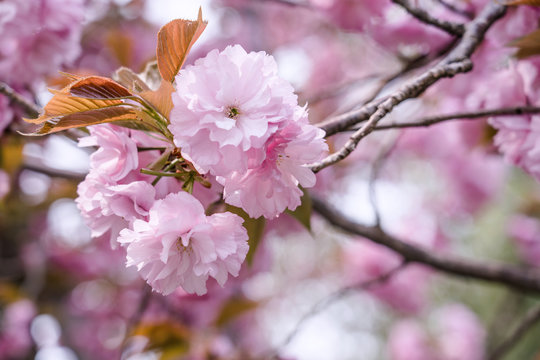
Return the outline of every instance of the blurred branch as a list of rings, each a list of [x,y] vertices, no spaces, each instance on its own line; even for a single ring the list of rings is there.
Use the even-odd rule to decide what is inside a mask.
[[[456,36],[462,36],[465,31],[464,25],[444,20],[442,20],[432,16],[426,11],[418,7],[413,6],[408,0],[392,0],[392,2],[399,5],[404,8],[407,12],[422,22],[429,25],[433,26],[450,34]]]
[[[518,116],[528,114],[533,114],[540,113],[540,107],[528,106],[521,106],[519,107],[514,107],[482,110],[470,112],[457,113],[453,114],[428,117],[416,121],[385,125],[379,125],[374,128],[374,131],[400,128],[421,127],[427,127],[439,123],[452,120],[470,120],[493,116]]]
[[[141,291],[141,297],[137,308],[135,312],[128,321],[126,327],[125,337],[122,344],[121,349],[121,358],[124,359],[124,355],[129,351],[129,341],[128,341],[133,334],[147,309],[150,304],[152,297],[152,288],[145,282]]]
[[[289,0],[258,0],[261,2],[271,3],[271,2],[280,4],[288,6],[297,7],[312,8],[311,4],[307,1]]]
[[[370,175],[369,180],[369,200],[371,204],[375,217],[375,226],[379,228],[381,224],[381,218],[378,206],[377,207],[376,181],[385,162],[396,146],[399,135],[392,139],[384,148],[379,151],[377,158],[373,161]]]
[[[437,2],[449,10],[457,14],[465,17],[469,19],[475,18],[474,17],[474,13],[471,12],[463,9],[460,9],[452,4],[447,2],[446,0],[436,0]]]
[[[439,254],[429,249],[407,243],[389,234],[375,226],[366,226],[350,220],[335,209],[317,197],[312,195],[313,209],[322,216],[331,224],[348,232],[368,239],[391,249],[400,254],[407,261],[424,264],[440,271],[458,276],[477,279],[502,284],[524,291],[540,293],[540,271],[533,269],[526,269],[508,265],[480,262],[461,258],[448,254]]]
[[[350,286],[344,287],[331,294],[315,304],[298,322],[293,329],[287,336],[280,345],[277,346],[275,350],[270,351],[267,355],[264,355],[260,358],[267,359],[274,359],[278,358],[278,351],[288,345],[299,332],[303,326],[308,320],[322,311],[330,305],[348,295],[356,292],[360,290],[368,290],[373,287],[384,283],[397,273],[405,268],[408,264],[405,260],[402,263],[377,277]]]
[[[488,359],[491,360],[495,360],[502,359],[506,355],[508,351],[512,349],[533,326],[540,321],[540,304],[535,305],[537,306],[531,308],[526,314],[520,323],[510,332],[508,336],[491,354]]]
[[[311,169],[315,172],[340,161],[347,157],[356,148],[357,144],[375,128],[378,122],[394,109],[397,105],[408,99],[414,98],[420,95],[428,88],[442,78],[452,77],[457,74],[470,71],[473,66],[470,58],[483,39],[486,32],[495,21],[503,16],[506,10],[505,5],[495,2],[490,2],[478,16],[466,26],[464,35],[457,45],[445,58],[432,68],[410,81],[379,104],[372,102],[359,109],[345,114],[338,118],[346,128],[351,126],[369,116],[368,121],[352,135],[343,147],[320,162],[311,165]]]
[[[46,166],[37,159],[31,160],[34,158],[27,157],[26,161],[22,164],[21,168],[24,169],[29,170],[43,174],[51,177],[62,178],[79,182],[85,179],[86,173],[75,172],[69,170],[57,169]]]
[[[3,82],[0,82],[0,93],[6,96],[10,101],[10,103],[14,104],[23,110],[26,116],[35,117],[39,116],[40,108],[35,104],[27,100],[16,92],[10,86]]]
[[[447,54],[456,45],[456,38],[434,54],[421,54],[408,60],[401,69],[386,77],[381,77],[380,85],[375,90],[364,102],[364,105],[358,109],[352,110],[344,114],[332,117],[316,125],[326,132],[326,137],[345,130],[351,126],[360,122],[367,120],[372,113],[375,112],[376,108],[384,99],[376,99],[384,88],[397,79],[425,65],[438,58]],[[316,98],[318,102],[323,99]],[[329,92],[324,93],[329,95]]]

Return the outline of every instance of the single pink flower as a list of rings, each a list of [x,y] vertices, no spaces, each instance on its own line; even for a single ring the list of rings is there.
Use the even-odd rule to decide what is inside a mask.
[[[108,124],[100,125],[89,127],[90,135],[80,139],[79,146],[98,146],[98,148],[90,157],[90,162],[91,172],[99,174],[100,177],[111,183],[120,181],[124,178],[133,170],[139,167],[137,145],[130,137],[130,130],[128,129]]]
[[[173,193],[161,200],[157,200],[150,210],[148,221],[136,220],[133,224],[133,230],[125,229],[120,232],[119,242],[127,246],[127,266],[136,266],[140,274],[155,290],[167,296],[180,286],[188,293],[206,294],[206,283],[209,277],[213,277],[222,287],[230,274],[236,277],[248,251],[247,232],[242,226],[243,219],[231,213],[221,213],[207,217],[202,206],[198,200],[186,192]]]
[[[155,198],[155,190],[152,185],[144,181],[137,181],[126,184],[107,184],[105,180],[97,175],[91,173],[86,178],[78,187],[78,195],[76,202],[87,225],[91,230],[92,237],[98,237],[108,233],[110,234],[111,245],[115,246],[117,237],[121,229],[130,225],[134,220],[146,218]]]
[[[274,59],[263,52],[248,53],[239,45],[229,46],[221,52],[213,50],[205,58],[197,60],[195,64],[180,71],[176,78],[177,91],[173,95],[173,107],[169,129],[173,133],[175,144],[182,149],[183,155],[194,163],[203,173],[210,172],[215,175],[224,175],[233,170],[246,171],[249,158],[245,152],[262,152],[262,148],[270,136],[277,131],[281,123],[292,118],[297,104],[297,98],[291,86],[277,75],[277,67]]]
[[[412,320],[403,320],[396,323],[392,328],[390,332],[388,343],[390,359],[393,360],[439,360],[430,346],[430,340],[420,325],[416,322]]]
[[[475,314],[462,304],[451,304],[438,309],[433,316],[437,326],[437,335],[438,348],[441,354],[441,358],[445,360],[481,360],[485,358],[485,340],[486,334],[485,329]]]
[[[294,121],[290,121],[286,126],[268,140],[265,146],[265,159],[259,166],[250,169],[246,172],[235,172],[226,177],[221,177],[217,180],[224,185],[224,198],[227,203],[244,209],[250,216],[255,218],[262,216],[269,218],[276,217],[287,208],[294,210],[301,202],[302,191],[298,188],[299,184],[305,188],[313,187],[317,181],[315,175],[306,165],[318,161],[326,150],[327,146],[323,139],[324,132],[318,128],[308,124],[305,109],[297,108]]]

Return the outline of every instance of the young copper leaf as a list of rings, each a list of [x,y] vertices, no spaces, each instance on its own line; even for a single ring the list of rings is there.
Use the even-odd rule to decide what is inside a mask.
[[[174,86],[169,81],[161,81],[159,88],[155,92],[143,81],[141,77],[130,69],[121,67],[117,70],[114,76],[117,81],[126,87],[131,91],[140,96],[150,104],[161,114],[166,118],[168,118],[173,105],[171,95],[174,90]]]
[[[52,119],[91,110],[96,110],[109,107],[122,105],[123,104],[121,100],[100,100],[80,98],[71,96],[68,88],[67,93],[63,90],[59,92],[53,90],[54,96],[44,108],[44,111],[42,115],[35,119],[25,119],[28,123],[41,124]]]
[[[505,3],[505,5],[523,5],[536,6],[540,6],[540,0],[510,0]]]
[[[256,219],[250,218],[246,212],[240,208],[235,207],[227,204],[226,206],[226,210],[238,215],[244,219],[243,225],[246,229],[248,234],[249,240],[248,239],[249,249],[248,253],[246,256],[246,262],[250,265],[252,264],[254,255],[263,236],[266,222],[266,219],[262,216]]]
[[[308,192],[304,188],[303,190],[304,193],[301,199],[301,204],[293,211],[288,209],[284,212],[292,216],[302,224],[307,230],[311,231],[311,222],[312,204],[311,199]]]
[[[66,130],[66,129],[82,127],[104,123],[122,121],[124,122],[137,120],[136,112],[132,109],[118,106],[112,107],[86,111],[71,114],[56,118],[50,119],[42,124],[44,125],[32,135],[44,135]]]
[[[71,95],[82,98],[93,99],[121,99],[130,97],[134,95],[127,88],[108,78],[96,76],[90,76],[77,81],[71,85],[69,90]]]
[[[158,68],[161,75],[162,79],[169,82],[173,82],[176,75],[181,68],[191,47],[199,37],[208,23],[202,20],[202,12],[199,8],[198,20],[194,21],[180,19],[174,20],[163,26],[160,30],[158,34],[157,56]]]
[[[130,90],[131,92],[138,93],[145,91],[151,91],[150,87],[142,80],[140,76],[130,69],[125,67],[120,67],[122,68],[117,69],[113,77],[116,81]]]
[[[51,90],[54,95],[44,108],[43,112],[37,119],[25,119],[25,121],[43,126],[31,135],[44,135],[72,128],[82,127],[109,122],[117,122],[123,126],[138,128],[149,128],[144,124],[145,120],[140,111],[126,106],[122,99],[134,96],[128,89],[110,79],[96,76],[76,78],[70,85],[59,91]]]
[[[509,45],[518,49],[515,55],[517,58],[522,59],[536,55],[540,55],[540,29],[537,30],[511,42]]]
[[[151,90],[140,93],[141,97],[148,102],[158,111],[165,117],[168,119],[173,106],[172,99],[172,93],[175,89],[171,83],[166,81],[162,81],[158,90],[152,92]]]

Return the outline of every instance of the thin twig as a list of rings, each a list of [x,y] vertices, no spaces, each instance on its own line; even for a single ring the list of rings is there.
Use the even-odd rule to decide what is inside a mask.
[[[77,172],[66,170],[52,168],[37,162],[32,163],[28,162],[23,163],[21,167],[22,169],[29,170],[49,176],[55,178],[59,178],[81,182],[85,178],[86,174],[84,173]]]
[[[396,4],[400,5],[402,7],[410,14],[422,22],[429,25],[433,26],[450,34],[458,37],[463,35],[465,31],[464,25],[444,20],[434,17],[427,12],[423,9],[414,6],[407,0],[391,0]]]
[[[445,0],[436,0],[437,2],[449,10],[457,14],[466,17],[464,18],[473,19],[474,17],[474,13],[466,10],[465,9],[461,9],[448,2]]]
[[[278,352],[288,345],[300,331],[306,322],[314,316],[318,314],[332,304],[345,297],[360,290],[367,290],[377,285],[380,285],[384,283],[397,273],[402,270],[407,266],[407,262],[403,261],[397,266],[391,269],[387,272],[377,277],[364,281],[360,283],[344,287],[331,294],[315,304],[308,312],[304,314],[294,327],[293,329],[280,344],[266,354],[261,357],[263,359],[273,359],[278,358]]]
[[[312,201],[313,209],[333,225],[350,233],[361,236],[391,249],[400,254],[407,261],[424,264],[443,272],[453,275],[503,284],[519,290],[540,293],[540,270],[529,268],[522,268],[510,265],[483,262],[465,259],[449,254],[440,254],[429,249],[408,243],[395,237],[376,227],[363,225],[348,219],[337,210],[312,194]]]
[[[141,297],[137,308],[135,312],[129,320],[126,329],[125,337],[122,344],[121,349],[121,358],[124,359],[124,354],[128,350],[129,344],[129,339],[132,335],[147,309],[150,304],[152,296],[152,288],[146,283],[144,283],[144,286],[141,292]]]
[[[491,360],[497,360],[501,359],[506,355],[508,351],[512,349],[533,326],[540,321],[540,303],[530,309],[526,314],[520,323],[513,329],[505,340],[503,340],[501,344],[497,346],[488,359]]]
[[[440,62],[432,68],[415,78],[399,89],[378,105],[372,102],[361,108],[370,119],[362,127],[353,134],[341,149],[315,164],[311,164],[310,168],[315,172],[340,161],[347,157],[356,148],[357,144],[375,128],[378,122],[394,109],[397,105],[408,99],[414,98],[420,95],[428,88],[440,79],[454,76],[471,70],[473,66],[470,58],[483,39],[486,32],[495,21],[503,16],[506,10],[505,6],[496,2],[490,2],[478,16],[466,26],[466,30],[461,40],[453,50]],[[342,121],[350,126],[350,119],[346,116]]]
[[[411,122],[398,123],[387,125],[379,125],[374,128],[374,131],[400,128],[421,127],[427,127],[435,124],[452,120],[471,120],[494,116],[516,116],[540,113],[540,107],[528,106],[520,106],[518,107],[513,107],[481,110],[475,111],[434,116],[425,118]]]
[[[381,80],[381,86],[366,99],[361,107],[352,110],[340,115],[331,117],[328,119],[317,124],[317,126],[324,130],[327,137],[350,128],[353,125],[369,119],[370,115],[375,111],[377,106],[387,98],[375,100],[386,86],[397,79],[406,75],[415,70],[420,68],[434,60],[447,54],[455,45],[457,39],[454,39],[434,54],[421,54],[407,61],[401,69]]]
[[[35,104],[27,100],[19,94],[7,84],[3,82],[0,82],[0,93],[4,95],[9,98],[11,103],[17,106],[22,109],[26,116],[33,117],[37,117],[40,112],[40,108]]]
[[[259,0],[260,2],[264,2],[271,3],[271,2],[279,4],[294,7],[313,8],[309,2],[305,1],[285,0]]]
[[[376,181],[385,162],[389,156],[396,147],[397,141],[400,135],[396,136],[388,145],[381,149],[377,157],[372,164],[369,180],[369,200],[373,210],[375,218],[375,226],[380,228],[381,224],[381,216],[377,204]]]

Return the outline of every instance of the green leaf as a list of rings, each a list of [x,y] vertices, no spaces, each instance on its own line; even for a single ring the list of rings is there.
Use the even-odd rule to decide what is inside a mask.
[[[246,261],[248,265],[252,265],[254,255],[259,245],[264,233],[265,223],[266,225],[266,219],[262,216],[256,219],[251,218],[245,211],[241,209],[227,204],[226,206],[226,210],[238,215],[244,219],[243,225],[246,229],[249,237],[248,243],[250,248],[246,256]]]
[[[252,310],[256,309],[259,305],[259,303],[245,298],[233,298],[228,300],[228,302],[224,304],[218,317],[215,323],[218,326],[222,326],[241,315]]]
[[[311,222],[312,206],[312,202],[308,192],[303,188],[303,195],[301,199],[301,203],[294,211],[287,209],[285,213],[290,215],[300,222],[308,231],[311,231]]]
[[[152,322],[147,322],[139,324],[134,330],[133,335],[141,335],[146,337],[149,341],[144,349],[161,351],[165,356],[160,359],[173,359],[178,357],[171,357],[170,355],[175,354],[176,356],[184,354],[188,351],[190,342],[190,333],[189,329],[177,322],[170,320],[172,321]]]

